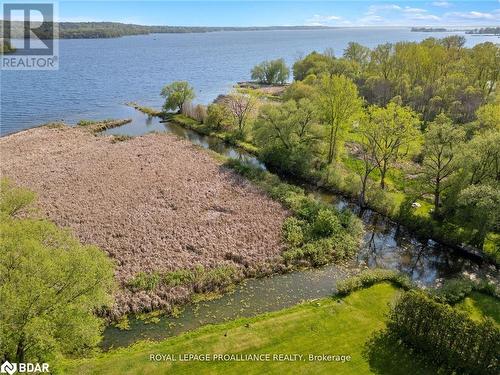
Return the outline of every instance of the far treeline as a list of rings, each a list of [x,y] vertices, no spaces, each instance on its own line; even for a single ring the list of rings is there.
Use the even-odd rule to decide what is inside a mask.
[[[279,174],[312,183],[356,198],[362,207],[370,207],[394,219],[426,237],[434,238],[451,245],[470,245],[499,259],[500,244],[500,90],[497,83],[500,76],[500,47],[489,41],[466,49],[464,36],[452,36],[442,39],[429,38],[419,43],[413,42],[386,43],[371,49],[354,42],[349,43],[341,57],[335,57],[331,49],[323,53],[313,52],[293,64],[293,83],[284,85],[290,72],[283,59],[263,62],[252,69],[253,85],[244,85],[209,106],[174,105],[167,99],[166,109],[181,109],[184,114],[197,120],[204,132],[217,135],[257,153],[270,169]]]
[[[300,30],[323,29],[330,27],[318,26],[281,26],[259,27],[203,27],[181,26],[150,26],[112,22],[70,22],[50,23],[48,22],[43,24],[37,32],[37,36],[42,39],[53,39],[53,29],[55,25],[58,29],[58,38],[64,39],[93,38],[112,38],[130,35],[139,35],[157,33],[198,33],[228,31],[246,31],[269,30]],[[17,21],[1,21],[7,27],[11,27],[12,33],[11,38],[24,38],[23,22]]]
[[[483,34],[496,35],[500,35],[500,27],[484,27],[486,28],[482,28],[466,31],[467,34]]]

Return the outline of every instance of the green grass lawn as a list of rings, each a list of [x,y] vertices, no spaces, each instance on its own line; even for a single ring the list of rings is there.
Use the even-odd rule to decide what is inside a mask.
[[[491,318],[500,326],[500,301],[494,297],[478,292],[472,292],[472,293],[454,307],[460,310],[467,312],[471,318],[476,320],[480,320],[487,316]]]
[[[380,374],[432,374],[433,372],[414,362],[411,356],[404,353],[395,353],[393,348],[380,348],[367,360],[364,354],[366,342],[372,333],[384,327],[384,316],[387,312],[390,304],[399,293],[397,289],[390,284],[384,283],[354,293],[342,299],[327,298],[303,304],[287,309],[248,319],[243,319],[213,326],[207,326],[157,343],[147,342],[138,343],[130,347],[113,351],[91,359],[65,362],[64,373],[73,374],[244,374]],[[155,362],[149,361],[149,355],[154,353],[168,354],[201,353],[255,354],[260,353],[281,354],[302,354],[305,358],[310,354],[327,354],[350,355],[353,360],[344,363],[311,361],[283,362]]]

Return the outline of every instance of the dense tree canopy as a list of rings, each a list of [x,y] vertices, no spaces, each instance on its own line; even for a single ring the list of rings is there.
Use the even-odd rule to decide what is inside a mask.
[[[81,354],[93,349],[100,342],[103,323],[94,313],[111,302],[110,297],[113,286],[113,267],[111,262],[103,252],[96,247],[81,245],[69,232],[58,228],[48,221],[32,218],[18,218],[14,215],[24,209],[31,200],[27,191],[11,186],[7,181],[2,180],[0,199],[0,286],[0,299],[2,307],[0,311],[0,359],[15,362],[27,362],[46,361],[60,354]]]
[[[336,57],[331,48],[323,53],[313,52],[293,64],[294,81],[281,92],[271,93],[262,87],[241,89],[210,106],[206,123],[227,139],[235,135],[238,140],[251,145],[267,166],[281,174],[290,175],[358,198],[361,206],[368,206],[426,235],[455,244],[469,243],[487,249],[491,255],[500,247],[498,229],[495,223],[498,203],[496,193],[500,188],[500,89],[498,85],[500,47],[492,43],[481,43],[472,48],[465,47],[465,37],[456,35],[441,39],[429,38],[419,42],[386,43],[371,49],[354,42],[348,44],[341,57]],[[273,80],[265,77],[265,63],[253,69],[254,78],[264,82]],[[482,218],[479,214],[489,204],[493,206]]]

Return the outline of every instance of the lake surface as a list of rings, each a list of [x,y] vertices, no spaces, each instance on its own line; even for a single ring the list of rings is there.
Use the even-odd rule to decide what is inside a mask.
[[[314,50],[321,51],[331,47],[339,57],[349,41],[356,41],[369,47],[373,47],[381,43],[403,41],[418,41],[430,37],[443,37],[454,33],[428,33],[412,32],[403,28],[347,28],[343,29],[278,31],[223,32],[190,34],[156,34],[107,39],[59,40],[60,59],[58,71],[1,71],[1,94],[0,134],[6,134],[38,125],[44,122],[62,120],[72,123],[82,119],[123,118],[126,111],[124,103],[134,101],[150,106],[160,106],[162,99],[159,94],[163,85],[175,80],[188,80],[195,88],[198,102],[209,103],[220,94],[228,92],[236,82],[249,79],[251,67],[264,60],[283,57],[290,65],[300,57]],[[498,37],[466,35],[468,47],[487,40],[498,42]]]
[[[113,326],[106,327],[102,345],[105,349],[128,345],[140,339],[148,339],[157,340],[176,335],[203,325],[217,323],[241,317],[247,317],[292,306],[303,301],[334,295],[336,282],[364,268],[387,268],[399,271],[407,275],[415,282],[424,287],[432,286],[444,279],[465,275],[472,275],[498,280],[498,271],[495,267],[482,262],[478,259],[468,258],[453,249],[428,240],[420,240],[390,220],[370,210],[359,213],[365,225],[365,233],[363,245],[355,258],[342,266],[332,264],[324,267],[248,280],[238,285],[232,293],[224,294],[222,298],[199,303],[186,305],[178,317],[162,316],[157,323],[148,323],[140,319],[130,318],[130,330],[121,330]],[[152,132],[167,132],[188,140],[197,145],[229,157],[240,159],[265,168],[254,156],[226,144],[218,138],[204,136],[175,124],[162,122],[157,118],[149,117],[131,108],[127,108],[127,117],[132,119],[131,123],[115,128],[106,130],[103,135],[123,135],[136,136]],[[358,206],[339,196],[319,191],[310,190],[317,198],[340,209],[350,209],[355,212],[359,212]]]

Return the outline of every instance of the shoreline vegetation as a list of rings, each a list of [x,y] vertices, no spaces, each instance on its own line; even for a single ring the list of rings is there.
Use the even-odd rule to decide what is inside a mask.
[[[430,38],[418,43],[412,42],[388,43],[372,49],[350,42],[342,57],[335,57],[330,50],[323,53],[313,52],[294,63],[292,83],[283,84],[291,72],[282,59],[262,62],[251,70],[253,82],[240,82],[228,95],[220,95],[208,106],[191,104],[195,90],[186,82],[175,82],[164,87],[166,104],[160,117],[203,134],[214,136],[258,156],[270,171],[295,182],[303,183],[346,196],[356,201],[361,208],[370,208],[404,226],[421,237],[434,240],[498,264],[500,257],[500,236],[498,230],[500,142],[499,135],[498,46],[488,42],[469,48],[464,47],[465,39],[457,35],[440,39]],[[415,54],[423,55],[416,67],[406,60]],[[443,59],[421,60],[432,53]],[[465,75],[461,68],[464,63],[470,72]],[[442,72],[444,61],[448,61],[447,72]],[[450,62],[446,55],[453,55],[454,62]],[[430,70],[430,76],[421,72]]]
[[[470,30],[466,31],[466,34],[477,35],[500,35],[500,27],[484,27],[486,28],[482,28]]]
[[[58,39],[82,39],[105,38],[114,38],[132,35],[144,35],[162,33],[199,33],[216,32],[239,31],[258,31],[281,30],[311,30],[332,29],[335,27],[323,26],[279,26],[257,27],[206,27],[184,26],[151,26],[113,22],[62,22],[53,24],[48,22],[43,24],[44,28],[37,31],[37,36],[42,39],[52,39],[54,25],[58,30]],[[24,38],[22,21],[3,21],[6,27],[11,27],[11,38]]]
[[[413,32],[444,32],[449,31],[445,28],[427,27],[412,27],[411,30]]]
[[[197,119],[181,113],[174,113],[157,110],[150,107],[140,105],[136,103],[127,103],[132,107],[141,112],[149,116],[155,116],[160,118],[166,122],[171,122],[203,135],[215,137],[225,142],[229,145],[239,148],[259,158],[261,150],[257,146],[252,143],[235,138],[226,132],[215,130],[201,121]],[[458,243],[450,240],[447,233],[445,237],[433,233],[429,233],[429,227],[423,228],[418,225],[414,225],[411,220],[406,220],[398,214],[392,215],[376,206],[366,202],[366,208],[370,209],[404,226],[413,233],[454,248],[468,256],[476,257],[496,265],[499,265],[499,259],[493,255],[488,254],[475,247]],[[338,186],[330,185],[326,185],[313,176],[307,177],[298,177],[285,173],[280,176],[286,179],[291,179],[293,183],[310,185],[322,191],[335,194],[339,194],[348,199],[353,203],[358,203],[358,196],[350,191],[342,190]],[[253,82],[239,82],[236,86],[237,90],[242,89],[246,92],[252,92],[252,90],[259,90],[266,85],[260,85]],[[268,87],[277,87],[272,85],[267,85]],[[270,100],[277,100],[275,96]],[[271,167],[271,171],[275,172]]]
[[[40,208],[58,225],[72,228],[78,237],[99,245],[118,263],[116,277],[121,289],[115,297],[115,305],[106,315],[118,317],[126,313],[162,309],[168,312],[173,305],[188,302],[192,293],[222,289],[241,278],[271,273],[280,268],[280,254],[282,250],[281,225],[287,214],[280,204],[274,202],[257,189],[225,168],[209,154],[192,147],[191,143],[166,134],[153,134],[116,143],[113,137],[98,137],[94,131],[124,122],[119,120],[108,120],[102,123],[86,121],[75,127],[54,124],[29,130],[0,138],[2,159],[11,163],[2,163],[2,174],[38,193]],[[27,147],[39,153],[37,160],[45,160],[42,167],[37,162],[22,173],[19,166],[29,162],[20,153]],[[59,171],[66,165],[71,171],[64,172],[64,177],[41,178],[29,175],[41,173],[47,168]],[[92,186],[85,185],[90,177],[93,181]],[[44,194],[49,191],[58,191],[57,195]],[[187,274],[198,267],[195,275]],[[180,272],[176,274],[168,274],[169,270]],[[190,195],[184,196],[183,191],[189,191]]]
[[[73,129],[58,122],[1,138],[2,153],[18,161],[1,167],[4,174],[37,191],[41,197],[40,205],[57,224],[73,228],[78,236],[98,244],[118,261],[117,280],[121,288],[112,311],[105,313],[114,319],[128,313],[161,309],[167,312],[179,304],[189,302],[192,296],[208,293],[222,293],[243,278],[258,277],[305,267],[316,267],[332,262],[341,262],[352,257],[361,242],[362,226],[358,218],[348,212],[340,212],[307,196],[302,189],[282,182],[272,174],[217,156],[218,163],[209,154],[200,160],[217,167],[221,174],[217,183],[210,188],[219,190],[226,181],[243,185],[241,200],[232,198],[235,203],[244,201],[247,207],[243,210],[227,207],[227,203],[214,203],[206,219],[197,224],[179,223],[179,215],[190,216],[182,213],[187,202],[169,202],[176,213],[172,221],[172,233],[204,225],[212,233],[222,230],[234,233],[223,241],[219,238],[212,246],[226,248],[215,264],[213,256],[204,263],[202,255],[207,254],[200,229],[196,229],[200,242],[185,236],[183,241],[177,243],[188,258],[196,259],[195,265],[183,265],[170,259],[168,267],[159,268],[148,263],[138,266],[130,262],[127,252],[136,253],[133,249],[141,245],[143,236],[138,229],[147,227],[140,215],[135,221],[134,229],[124,227],[127,214],[119,215],[120,207],[114,202],[115,222],[113,231],[109,233],[106,206],[108,201],[112,202],[121,197],[129,202],[121,190],[128,182],[104,171],[121,161],[130,152],[114,148],[112,154],[108,154],[109,138],[112,145],[118,141],[126,141],[123,147],[134,151],[148,146],[148,153],[141,152],[141,181],[148,179],[144,167],[151,171],[150,153],[155,152],[162,157],[155,157],[155,164],[163,162],[161,170],[172,168],[175,160],[164,161],[165,152],[157,149],[161,144],[173,142],[174,136],[155,134],[135,139],[128,137],[93,137],[103,130],[122,125],[131,121],[110,119],[102,121],[81,120]],[[68,155],[64,160],[65,164],[78,157],[80,167],[70,174],[77,179],[89,162],[97,175],[107,174],[101,181],[108,187],[94,185],[90,190],[110,191],[97,197],[103,204],[87,197],[84,187],[78,197],[86,202],[77,211],[63,196],[47,197],[37,186],[38,178],[16,173],[10,168],[22,162],[15,156],[22,138],[29,138],[34,150],[41,150],[36,144],[42,145],[44,139],[59,143]],[[179,141],[169,146],[168,155],[190,159],[184,154],[189,142]],[[56,169],[61,169],[56,150],[46,149],[42,158]],[[148,194],[139,192],[136,187],[130,189],[142,197],[152,195],[159,181],[155,178],[147,187]],[[270,250],[266,257],[251,255],[265,246]],[[267,211],[264,203],[258,204],[258,213],[252,208],[258,200],[273,202]],[[239,249],[246,247],[246,251],[228,251],[236,240]],[[135,170],[137,162],[128,160],[127,169]],[[92,227],[96,219],[102,229],[96,232]],[[279,220],[268,222],[267,216],[280,217]],[[156,237],[151,232],[152,228],[148,228],[150,242]],[[75,181],[71,190],[81,190]],[[195,206],[209,204],[206,198]],[[267,236],[272,240],[266,244],[261,243]],[[91,216],[84,214],[87,209],[93,210]],[[196,155],[206,155],[205,151],[196,151]],[[30,170],[41,171],[39,167],[31,166]],[[166,240],[157,238],[159,244],[164,244]],[[203,212],[207,209],[199,207],[194,210]],[[157,207],[148,214],[156,215]],[[135,239],[126,240],[135,232]],[[245,180],[235,178],[239,173]],[[256,188],[249,184],[246,179],[252,181]],[[249,215],[260,216],[250,220]],[[182,170],[186,173],[186,160]],[[217,218],[218,226],[211,220]],[[234,216],[241,216],[241,222]],[[176,143],[183,147],[173,147]],[[233,239],[236,234],[242,237]],[[88,130],[92,137],[86,136]],[[67,218],[61,221],[61,215]],[[163,213],[172,216],[168,211]]]
[[[149,373],[159,373],[166,370],[170,373],[184,373],[187,366],[199,373],[218,371],[231,374],[246,373],[250,370],[272,374],[312,372],[319,374],[335,372],[339,374],[404,373],[420,374],[473,371],[483,374],[495,374],[498,368],[495,348],[499,345],[500,321],[498,291],[471,281],[455,280],[436,290],[420,291],[405,277],[393,271],[376,269],[363,272],[338,284],[339,292],[331,297],[306,302],[278,311],[203,327],[158,342],[140,341],[128,347],[117,349],[88,358],[64,360],[60,365],[66,372],[83,374],[136,372],[140,369]],[[245,360],[245,353],[296,353],[302,357],[291,361],[275,359]],[[185,353],[204,353],[211,358],[221,352],[232,356],[235,360],[212,360],[208,362],[179,357]],[[144,358],[152,353],[168,353],[169,357],[145,362]],[[445,343],[438,337],[447,337],[452,343]],[[328,361],[323,358],[327,354],[332,356]],[[415,330],[412,335],[407,334],[407,330]],[[412,317],[414,311],[419,311],[418,316]],[[463,347],[463,342],[474,343]],[[455,337],[460,337],[457,342],[453,341]],[[446,335],[453,330],[454,335]]]

